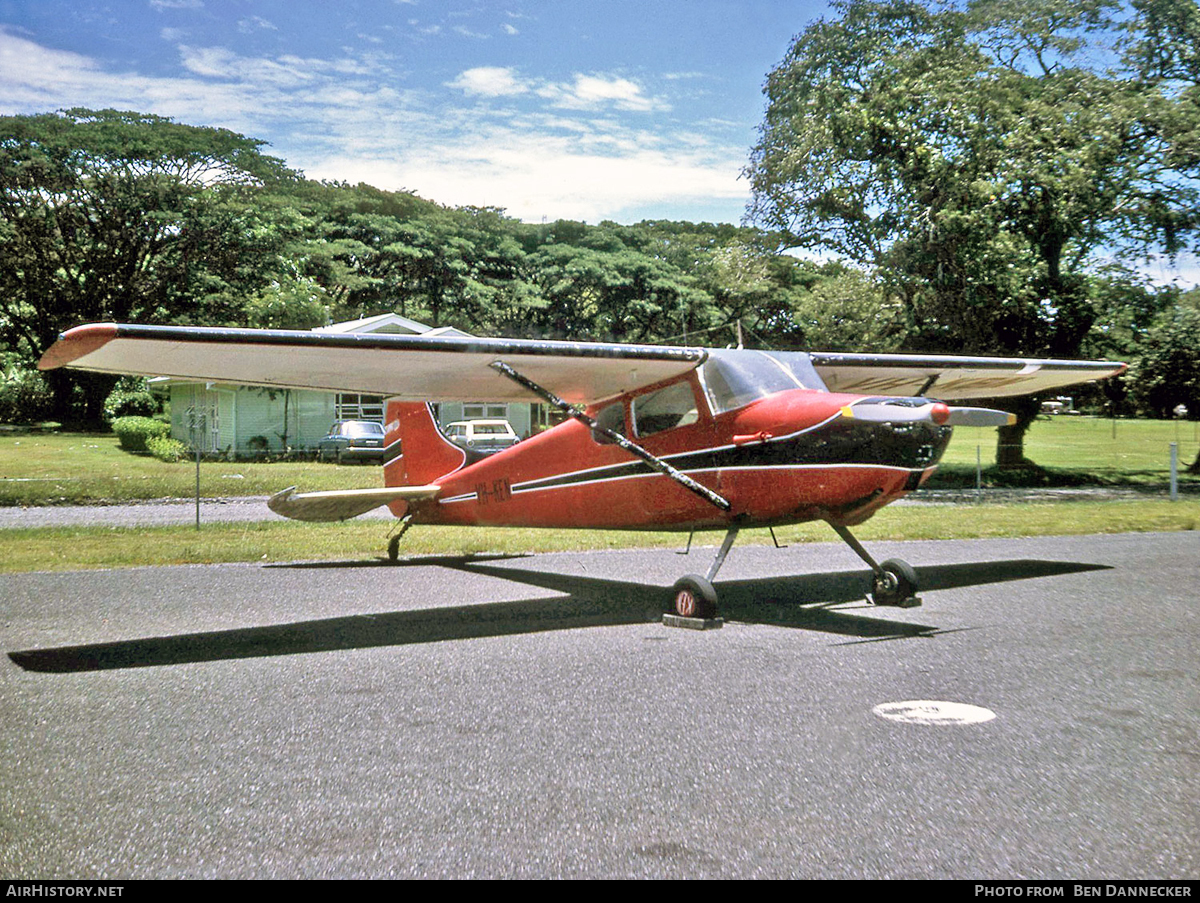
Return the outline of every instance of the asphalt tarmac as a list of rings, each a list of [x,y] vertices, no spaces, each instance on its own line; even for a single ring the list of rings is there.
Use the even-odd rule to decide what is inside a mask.
[[[909,559],[923,580],[923,608],[873,609],[862,600],[867,571],[842,544],[733,548],[718,581],[726,624],[714,631],[671,629],[656,621],[657,604],[678,575],[705,570],[714,550],[597,552],[499,559],[418,559],[393,567],[374,560],[287,566],[226,565],[0,576],[0,874],[7,878],[566,877],[1184,879],[1200,875],[1200,605],[1200,534],[1175,534],[875,544],[874,554]]]

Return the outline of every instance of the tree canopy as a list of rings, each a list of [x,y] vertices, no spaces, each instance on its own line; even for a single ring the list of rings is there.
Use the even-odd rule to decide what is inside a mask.
[[[1078,355],[1096,319],[1088,279],[1106,259],[1177,253],[1195,239],[1199,198],[1196,146],[1200,113],[1195,92],[1195,50],[1187,41],[1157,42],[1181,16],[1194,29],[1194,0],[1138,0],[1131,16],[1107,0],[973,0],[960,4],[921,0],[836,0],[837,18],[818,22],[803,31],[766,83],[767,111],[747,172],[753,186],[752,220],[797,248],[832,250],[877,276],[903,307],[907,349],[1070,358]],[[1019,441],[1034,409],[1026,406],[1024,422],[1000,441]]]
[[[279,253],[269,224],[247,197],[247,190],[294,177],[279,161],[261,154],[261,143],[224,130],[187,126],[146,114],[74,109],[52,115],[0,117],[0,313],[6,345],[36,358],[67,328],[84,321],[203,322],[220,318],[259,277],[261,258]],[[50,376],[59,412],[71,407],[70,395],[81,385],[111,385],[112,378],[57,372]],[[96,419],[105,396],[98,390],[84,392],[86,417]]]

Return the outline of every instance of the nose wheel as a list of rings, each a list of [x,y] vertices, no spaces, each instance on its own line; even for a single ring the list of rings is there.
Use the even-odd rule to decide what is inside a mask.
[[[873,573],[870,594],[871,601],[876,605],[885,605],[906,608],[921,606],[921,601],[916,595],[918,583],[915,571],[907,562],[899,559],[889,559],[880,564],[876,562],[845,526],[830,524],[840,537],[854,550],[857,555],[871,567]]]
[[[875,605],[889,605],[901,607],[915,607],[921,603],[916,597],[917,581],[915,570],[905,561],[898,559],[890,559],[879,565],[880,570],[873,575],[871,597]]]

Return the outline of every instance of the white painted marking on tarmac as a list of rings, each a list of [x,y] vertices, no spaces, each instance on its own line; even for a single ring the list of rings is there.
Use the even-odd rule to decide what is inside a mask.
[[[930,726],[947,726],[985,723],[996,718],[995,713],[987,708],[955,702],[924,700],[882,703],[873,709],[873,713],[882,718],[897,722]]]

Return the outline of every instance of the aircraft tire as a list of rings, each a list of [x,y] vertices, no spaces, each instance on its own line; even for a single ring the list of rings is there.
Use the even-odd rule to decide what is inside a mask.
[[[918,583],[915,571],[907,562],[899,559],[890,559],[883,562],[880,566],[885,575],[875,575],[872,584],[872,601],[877,605],[900,605],[914,597],[918,589]]]
[[[682,578],[675,583],[672,592],[672,611],[681,617],[707,619],[715,617],[717,610],[717,593],[711,582],[701,576],[692,574]]]

